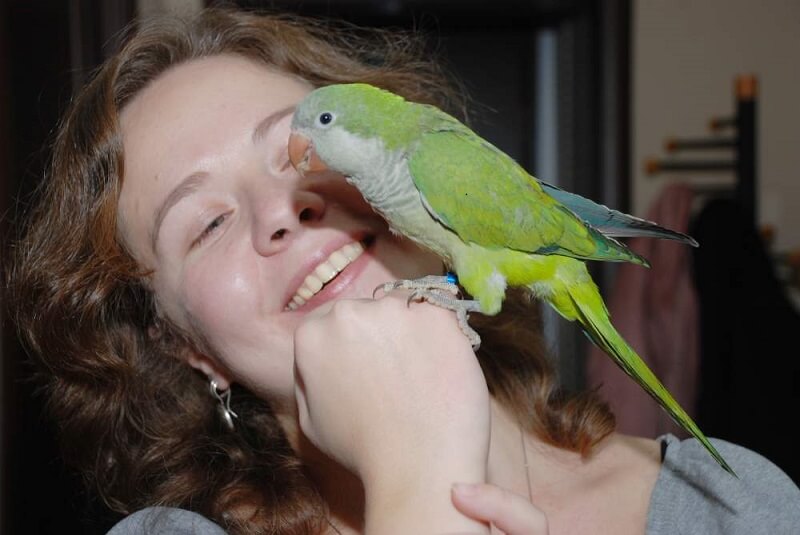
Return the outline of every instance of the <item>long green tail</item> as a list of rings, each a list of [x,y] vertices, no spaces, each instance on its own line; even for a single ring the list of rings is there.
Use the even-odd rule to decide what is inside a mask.
[[[675,422],[700,441],[721,467],[734,476],[739,477],[709,441],[696,424],[639,356],[627,343],[611,324],[608,312],[596,287],[592,282],[571,285],[567,289],[578,318],[590,340],[608,354],[615,362],[662,406]]]

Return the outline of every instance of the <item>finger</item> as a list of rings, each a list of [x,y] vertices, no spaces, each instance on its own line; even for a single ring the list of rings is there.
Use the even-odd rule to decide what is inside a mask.
[[[545,514],[537,508],[527,499],[514,493],[491,484],[454,484],[452,490],[452,500],[457,509],[466,515],[474,519],[489,522],[508,535],[548,535],[548,524]]]

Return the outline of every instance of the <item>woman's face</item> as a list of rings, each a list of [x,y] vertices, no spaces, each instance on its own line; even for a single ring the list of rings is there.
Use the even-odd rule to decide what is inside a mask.
[[[199,349],[188,360],[225,387],[229,381],[239,381],[263,396],[285,401],[293,399],[293,333],[305,314],[326,302],[339,298],[370,297],[375,287],[386,281],[435,273],[441,268],[438,259],[389,233],[385,225],[339,176],[301,178],[289,163],[286,149],[293,108],[311,88],[308,84],[237,56],[215,56],[177,65],[155,80],[131,101],[123,111],[124,181],[119,203],[119,233],[138,261],[153,272],[151,283],[163,313],[197,339]],[[339,273],[318,291],[321,284],[340,269]]]

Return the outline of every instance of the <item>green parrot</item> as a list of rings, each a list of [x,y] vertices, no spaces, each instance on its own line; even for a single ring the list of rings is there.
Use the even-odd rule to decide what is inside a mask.
[[[439,255],[458,279],[432,276],[415,281],[399,281],[387,284],[384,289],[407,287],[424,299],[456,311],[463,329],[477,348],[480,338],[466,323],[470,311],[494,316],[501,310],[507,287],[526,287],[536,298],[546,301],[565,319],[579,322],[589,339],[603,350],[684,428],[701,442],[717,462],[731,474],[736,474],[679,404],[611,324],[607,308],[583,261],[590,260],[631,262],[647,266],[647,261],[613,238],[617,237],[650,236],[677,240],[697,246],[692,238],[606,207],[538,181],[512,159],[450,115],[433,106],[410,102],[395,94],[366,84],[340,84],[315,89],[295,108],[289,145],[290,162],[303,174],[329,169],[341,174],[387,222],[391,229]],[[444,289],[454,293],[456,279],[473,300],[459,299]]]

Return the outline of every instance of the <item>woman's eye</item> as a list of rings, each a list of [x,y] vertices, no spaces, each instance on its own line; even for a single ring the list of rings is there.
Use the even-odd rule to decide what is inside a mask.
[[[206,226],[198,237],[192,242],[192,247],[195,247],[199,245],[220,227],[228,216],[228,214],[221,214],[214,219]]]

